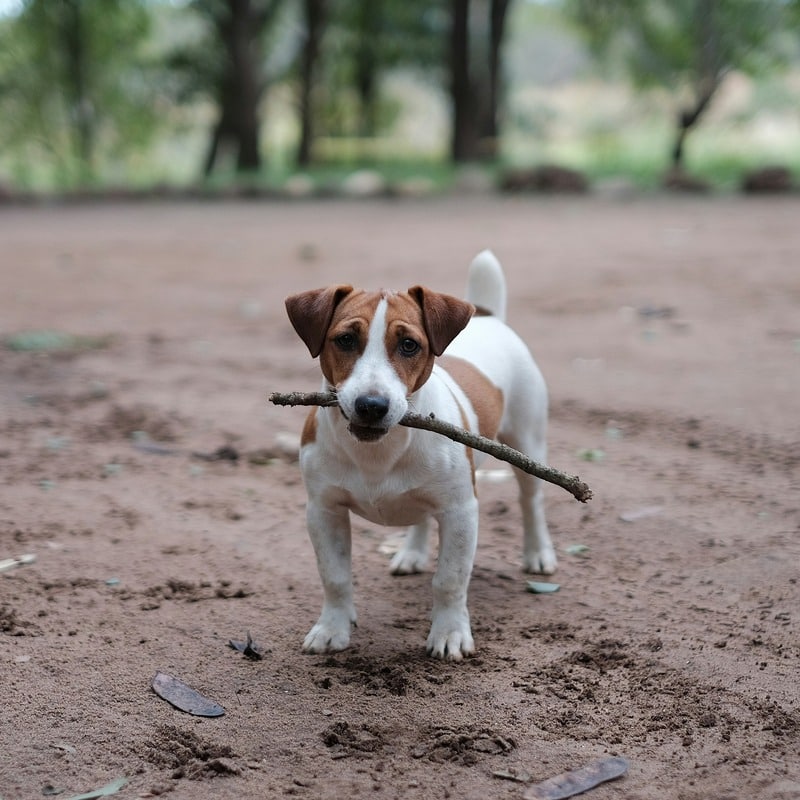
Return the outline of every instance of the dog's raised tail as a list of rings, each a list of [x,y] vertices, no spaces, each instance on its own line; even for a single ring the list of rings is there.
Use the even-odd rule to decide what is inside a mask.
[[[472,262],[469,269],[466,299],[477,307],[478,312],[488,313],[505,322],[507,299],[505,277],[501,266],[498,260],[490,250],[486,249],[479,253]]]

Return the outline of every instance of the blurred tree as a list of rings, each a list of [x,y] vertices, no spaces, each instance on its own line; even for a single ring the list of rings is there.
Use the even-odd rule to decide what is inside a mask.
[[[298,161],[303,166],[312,160],[313,140],[315,135],[376,137],[389,116],[386,112],[389,107],[382,92],[385,74],[396,68],[410,68],[428,77],[433,67],[440,71],[444,49],[442,16],[436,12],[443,9],[445,0],[308,0],[303,0],[301,20],[303,43],[298,62],[298,105],[300,110],[301,132]]]
[[[194,94],[204,94],[211,97],[219,110],[212,130],[203,166],[204,175],[209,175],[218,164],[222,153],[227,150],[233,152],[236,171],[255,171],[261,166],[260,139],[260,105],[269,77],[265,72],[265,39],[274,29],[285,0],[191,0],[188,7],[205,22],[204,34],[196,41],[175,49],[169,58],[169,64],[182,84],[178,93],[184,99]]]
[[[395,68],[412,68],[429,75],[432,68],[440,67],[444,50],[442,16],[443,0],[345,0],[341,4],[340,20],[345,29],[344,52],[349,55],[348,80],[355,89],[358,99],[357,135],[371,137],[378,133],[381,82],[386,72]]]
[[[492,158],[497,155],[499,135],[499,111],[501,103],[503,46],[510,0],[451,0],[450,71],[450,88],[452,112],[451,158],[457,162]]]
[[[385,9],[385,0],[376,0],[370,3],[358,2],[348,4],[352,19],[352,28],[355,34],[355,46],[353,50],[353,67],[354,81],[359,99],[359,114],[358,135],[368,137],[375,136],[377,131],[377,110],[380,72],[382,65],[382,57],[388,44],[393,40],[384,43],[383,28]]]
[[[620,58],[635,84],[643,88],[664,87],[678,96],[677,128],[671,155],[672,169],[681,170],[684,162],[686,137],[705,113],[726,75],[734,69],[755,75],[782,63],[781,49],[772,46],[784,23],[787,4],[782,0],[603,0],[568,0],[568,10],[585,32],[595,53],[608,60]]]
[[[141,52],[150,28],[146,4],[137,0],[26,0],[18,16],[6,21],[0,33],[0,98],[4,107],[0,127],[8,147],[47,154],[54,164],[59,183],[87,182],[94,176],[100,151],[113,155],[145,140],[154,127],[156,118],[150,82],[146,78]]]
[[[313,103],[313,95],[320,58],[322,37],[327,22],[328,0],[303,0],[303,27],[304,33],[300,56],[300,82],[299,95],[300,137],[296,160],[298,165],[304,167],[309,165],[311,161],[314,130],[315,111]]]

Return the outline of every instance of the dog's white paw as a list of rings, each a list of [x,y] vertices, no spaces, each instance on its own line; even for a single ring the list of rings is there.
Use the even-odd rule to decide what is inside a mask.
[[[549,575],[555,573],[557,569],[557,558],[553,547],[545,547],[531,554],[526,554],[524,558],[524,570],[529,573],[533,573]]]
[[[412,574],[421,572],[425,570],[428,564],[428,557],[427,553],[418,551],[413,549],[403,549],[396,553],[393,557],[390,564],[390,570],[391,574],[398,575]]]
[[[464,657],[474,653],[475,648],[470,626],[468,613],[465,611],[460,613],[442,613],[435,615],[427,642],[427,651],[430,656],[449,661],[461,661]]]
[[[351,626],[355,624],[355,616],[350,615],[346,613],[323,613],[319,619],[306,636],[302,648],[305,653],[323,653],[343,650],[347,648],[350,640]]]

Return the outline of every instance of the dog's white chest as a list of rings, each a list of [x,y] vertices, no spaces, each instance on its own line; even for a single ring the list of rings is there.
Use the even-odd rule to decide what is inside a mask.
[[[389,526],[407,526],[417,524],[421,522],[435,511],[438,505],[431,497],[421,490],[413,490],[395,495],[382,495],[374,497],[362,492],[356,493],[347,492],[347,505],[352,512],[374,523]]]

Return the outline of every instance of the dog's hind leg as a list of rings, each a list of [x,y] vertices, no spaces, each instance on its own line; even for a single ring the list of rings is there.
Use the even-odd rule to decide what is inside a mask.
[[[515,468],[514,472],[518,485],[523,524],[523,569],[530,573],[551,574],[555,572],[557,567],[557,558],[549,533],[545,515],[544,500],[544,481]],[[533,436],[525,436],[523,441],[514,436],[504,436],[503,441],[509,445],[525,453],[540,463],[546,463],[546,448],[543,435],[536,441]]]
[[[522,514],[524,535],[523,546],[523,565],[526,572],[532,573],[551,574],[555,572],[557,567],[557,559],[549,533],[544,510],[543,481],[519,470],[515,470],[519,488],[519,497]]]
[[[413,574],[424,571],[428,564],[428,547],[429,519],[421,523],[413,526],[409,529],[402,547],[393,557],[390,566],[390,572],[395,575]]]

